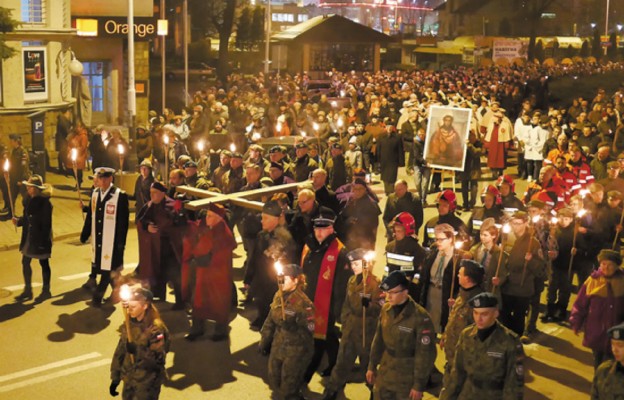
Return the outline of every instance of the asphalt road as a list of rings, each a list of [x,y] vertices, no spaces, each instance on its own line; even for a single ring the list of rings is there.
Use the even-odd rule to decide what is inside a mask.
[[[123,321],[119,305],[95,309],[88,307],[89,295],[80,288],[87,276],[90,259],[88,246],[79,244],[75,238],[55,243],[51,263],[53,273],[51,289],[54,297],[41,304],[15,304],[12,297],[21,292],[21,257],[17,250],[0,252],[0,337],[2,344],[0,352],[0,399],[54,399],[75,400],[108,398],[110,360],[118,339],[118,329]],[[173,336],[171,351],[167,358],[168,380],[162,388],[161,399],[270,399],[271,395],[266,382],[267,360],[255,351],[260,334],[248,330],[248,323],[254,316],[253,310],[241,310],[232,316],[230,341],[215,343],[205,339],[190,343],[182,339],[189,326],[184,312],[168,310],[172,304],[160,303],[158,307]],[[526,379],[525,400],[588,398],[593,373],[591,352],[581,346],[581,338],[573,335],[569,328],[554,324],[540,325],[541,333],[534,344],[526,346]],[[130,230],[125,257],[127,270],[131,270],[137,262],[136,230]],[[344,391],[347,399],[368,399],[368,391],[362,383],[349,383]],[[384,232],[380,228],[375,273],[382,275]],[[320,376],[316,375],[310,385],[310,399],[319,399],[323,389]],[[240,255],[234,260],[239,287],[243,259]],[[33,282],[40,285],[41,275],[37,264],[33,263]],[[439,351],[436,366],[441,370],[444,364],[444,356]],[[425,220],[433,216],[435,208],[427,208],[425,214]],[[431,394],[426,394],[425,399],[436,398]],[[236,252],[242,255],[242,245]],[[35,287],[35,297],[41,288]]]

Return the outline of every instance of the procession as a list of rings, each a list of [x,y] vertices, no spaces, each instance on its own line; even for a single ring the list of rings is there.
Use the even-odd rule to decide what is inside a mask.
[[[118,131],[99,126],[89,131],[71,112],[60,114],[55,138],[59,147],[58,174],[74,184],[73,216],[83,223],[76,252],[91,260],[83,265],[86,280],[75,288],[90,310],[124,314],[118,344],[111,343],[110,395],[131,399],[157,399],[168,378],[167,352],[180,340],[200,348],[210,342],[229,342],[235,330],[229,324],[238,313],[250,323],[235,334],[252,338],[272,399],[341,398],[344,387],[355,379],[367,393],[356,398],[395,399],[467,399],[524,398],[526,348],[539,339],[544,326],[560,326],[582,336],[582,345],[590,354],[596,377],[586,389],[593,399],[617,398],[622,389],[624,294],[621,247],[624,152],[623,87],[611,94],[599,88],[594,98],[572,98],[559,108],[540,101],[539,87],[515,97],[515,89],[545,74],[543,67],[529,64],[525,67],[489,67],[487,76],[473,69],[365,74],[328,71],[332,84],[330,96],[306,97],[307,75],[273,77],[232,75],[230,88],[214,87],[198,91],[188,109],[149,113],[149,125],[137,126],[137,139],[131,146]],[[31,173],[20,135],[11,135],[3,157],[3,221],[19,230],[23,285],[13,302],[38,306],[60,295],[50,281],[56,268],[52,242],[54,190],[40,175]],[[580,74],[593,68],[580,64],[576,70],[548,67],[549,75]],[[327,99],[341,93],[351,100],[351,108],[339,108]],[[132,174],[125,165],[130,152],[136,152],[139,170]],[[314,376],[322,378],[323,391],[312,391],[309,385]],[[129,246],[139,246],[132,259],[124,253]],[[30,266],[34,258],[41,264],[41,274]],[[624,68],[621,63],[611,63],[603,70]],[[33,279],[42,281],[40,293],[33,287]],[[133,194],[120,188],[123,178]]]

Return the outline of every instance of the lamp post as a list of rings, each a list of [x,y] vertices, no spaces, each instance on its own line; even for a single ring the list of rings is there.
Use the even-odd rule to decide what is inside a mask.
[[[268,78],[270,59],[270,43],[271,23],[272,19],[271,12],[271,0],[268,0],[266,10],[266,21],[265,44],[265,59],[264,63],[265,63],[264,67],[265,79],[269,79]]]
[[[135,133],[136,103],[135,74],[135,62],[134,58],[135,54],[134,41],[134,0],[128,0],[128,10],[127,23],[129,28],[128,31],[128,111],[130,115],[130,124],[131,122],[129,137],[130,135],[130,143],[134,143]]]
[[[168,21],[165,14],[165,0],[160,0],[160,19],[158,22],[158,35],[161,36],[161,80],[162,112],[166,107],[166,41],[166,37],[168,33]]]
[[[184,29],[183,38],[183,45],[184,65],[185,97],[185,106],[188,106],[189,101],[188,84],[189,79],[188,70],[188,28],[188,0],[184,0],[183,5],[183,25]]]

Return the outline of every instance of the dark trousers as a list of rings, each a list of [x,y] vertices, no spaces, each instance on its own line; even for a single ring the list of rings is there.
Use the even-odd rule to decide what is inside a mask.
[[[468,207],[473,208],[476,204],[478,192],[478,180],[464,179],[462,177],[461,186],[462,184],[461,190],[463,201],[464,207]]]
[[[526,169],[526,165],[524,157],[524,153],[517,153],[518,167],[517,165],[518,171],[518,176],[522,178],[522,177],[526,177],[527,174]]]
[[[604,351],[592,350],[592,353],[594,361],[594,369],[596,370],[603,362],[613,358],[611,351],[607,351],[607,352]]]
[[[541,160],[526,160],[525,163],[526,163],[527,171],[527,176],[531,176],[535,182],[536,181],[538,180],[543,161]]]
[[[548,305],[555,305],[563,311],[566,311],[568,305],[571,291],[571,280],[569,279],[567,270],[562,270],[554,268],[549,283],[547,294],[547,301]]]
[[[160,268],[158,279],[154,289],[154,296],[164,300],[166,299],[166,295],[167,283],[170,282],[174,288],[175,303],[179,305],[182,301],[181,288],[181,267],[167,237],[161,240],[161,249]]]
[[[525,331],[530,334],[536,330],[536,323],[539,315],[540,309],[540,302],[541,294],[544,290],[545,286],[544,282],[542,278],[535,278],[534,282],[535,292],[533,296],[531,296],[529,313],[529,317],[527,321],[527,325]]]
[[[118,270],[120,271],[123,267],[123,263],[122,265],[110,271],[102,270],[95,265],[92,265],[92,269],[89,278],[92,279],[96,279],[98,273],[101,277],[99,282],[97,285],[93,295],[93,301],[102,301],[107,288],[109,285],[114,292],[115,288],[114,283],[112,280],[112,274]]]
[[[32,279],[31,258],[26,256],[22,256],[22,269],[25,287],[24,286],[24,290],[27,291],[32,289]],[[49,263],[49,259],[39,259],[39,263],[41,267],[42,271],[43,289],[44,291],[49,290],[50,285],[51,271]]]
[[[513,296],[502,294],[503,306],[500,316],[500,319],[503,324],[517,334],[522,335],[524,331],[525,319],[530,304],[531,296],[527,297]]]
[[[331,370],[335,366],[338,354],[339,346],[338,332],[334,324],[328,326],[327,334],[325,340],[319,339],[314,339],[314,353],[306,371],[304,376],[305,382],[309,383],[313,375],[319,367],[325,353],[328,355],[328,370]]]

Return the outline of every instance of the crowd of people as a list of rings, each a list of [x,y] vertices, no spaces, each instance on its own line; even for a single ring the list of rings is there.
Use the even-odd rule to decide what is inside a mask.
[[[420,399],[426,389],[442,385],[441,398],[523,398],[523,346],[536,338],[541,296],[547,286],[545,323],[567,323],[576,334],[584,333],[583,345],[591,349],[597,371],[592,396],[601,400],[617,383],[623,361],[624,279],[620,249],[624,177],[624,86],[611,94],[600,88],[594,98],[573,98],[565,108],[549,105],[548,80],[566,75],[578,80],[587,75],[623,69],[622,63],[581,65],[543,67],[535,65],[426,71],[364,73],[329,71],[327,93],[307,93],[308,75],[231,77],[225,85],[197,92],[190,107],[177,114],[167,108],[162,115],[150,111],[149,125],[137,127],[135,142],[127,144],[119,131],[108,132],[102,125],[91,134],[68,113],[60,115],[57,136],[60,169],[87,168],[87,152],[91,157],[93,188],[80,241],[92,243],[92,272],[83,287],[93,293],[91,306],[102,307],[109,284],[115,300],[121,283],[135,284],[132,313],[137,327],[151,330],[146,341],[134,344],[123,334],[115,354],[111,395],[123,378],[130,396],[146,382],[131,383],[136,370],[123,368],[125,357],[144,359],[147,366],[162,372],[169,337],[152,301],[166,301],[168,285],[174,289],[174,310],[188,311],[192,323],[186,339],[193,342],[208,332],[210,340],[227,340],[229,315],[239,302],[231,268],[237,230],[245,252],[242,306],[258,310],[249,328],[260,333],[259,353],[268,355],[269,384],[279,398],[297,399],[316,371],[328,378],[323,399],[336,399],[358,357],[361,373],[375,397]],[[8,198],[24,191],[25,216],[9,215],[15,224],[23,227],[22,245],[25,290],[16,301],[32,300],[30,260],[39,258],[45,280],[40,302],[50,297],[51,205],[42,178],[28,173],[28,159],[17,134],[11,137],[11,165],[22,165],[10,196],[3,186],[6,216]],[[460,176],[462,203],[453,189],[440,190],[441,176],[425,156],[431,106],[472,109],[468,137],[449,147],[453,158],[466,157]],[[140,260],[133,274],[120,275],[131,211],[128,195],[113,184],[115,169],[126,168],[118,152],[135,151],[140,162],[134,195]],[[380,221],[387,240],[383,281],[373,274],[373,261]],[[188,203],[199,199],[181,186],[232,196],[226,201],[205,202],[204,210],[191,211]],[[436,193],[437,216],[424,222],[423,211],[430,193]],[[438,344],[446,358],[445,370],[439,373],[434,366]],[[383,208],[371,182],[380,179],[386,198]],[[492,176],[479,194],[483,159]],[[525,194],[515,193],[517,179],[530,182]],[[416,189],[397,174],[404,166]],[[440,129],[451,133],[453,120],[446,117]],[[517,159],[517,178],[511,177],[511,160]],[[272,137],[293,138],[264,146]],[[150,376],[159,387],[165,374]],[[467,223],[457,213],[461,210],[471,213]],[[254,197],[235,196],[253,191]],[[572,291],[578,295],[570,308]]]

